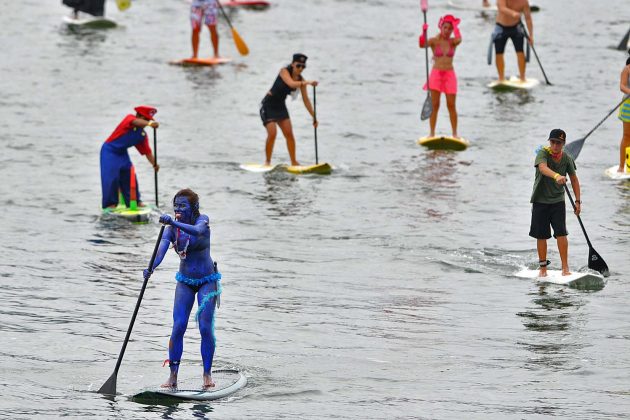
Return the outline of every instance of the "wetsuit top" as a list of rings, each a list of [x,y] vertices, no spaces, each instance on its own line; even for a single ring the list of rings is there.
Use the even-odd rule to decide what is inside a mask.
[[[434,56],[437,57],[443,57],[444,53],[441,48],[440,43],[437,43],[434,50]],[[449,49],[447,53],[446,54],[447,57],[454,57],[455,52],[455,48],[454,47],[451,39],[448,40],[449,44]]]
[[[148,137],[142,128],[136,127],[131,122],[136,119],[136,116],[129,114],[123,120],[105,142],[114,150],[121,153],[126,152],[127,149],[133,146],[143,155],[151,153]]]
[[[281,101],[285,101],[287,96],[297,89],[291,89],[283,80],[279,73],[270,90],[271,97],[275,100]],[[292,78],[292,68],[290,64],[286,68],[291,76]],[[299,80],[304,80],[301,75]]]

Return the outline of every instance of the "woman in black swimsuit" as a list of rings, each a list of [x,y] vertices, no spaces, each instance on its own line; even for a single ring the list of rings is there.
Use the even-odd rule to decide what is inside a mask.
[[[286,67],[281,69],[273,85],[261,102],[260,115],[267,132],[266,147],[266,156],[265,165],[270,165],[274,145],[277,132],[276,124],[279,126],[287,142],[287,146],[291,161],[291,165],[299,165],[295,153],[295,140],[289,115],[285,102],[287,96],[299,88],[306,108],[313,118],[313,126],[317,127],[318,123],[315,119],[314,111],[308,96],[307,89],[307,85],[317,86],[318,82],[314,80],[310,81],[303,78],[301,74],[306,67],[306,62],[307,58],[304,54],[296,53],[293,57],[292,63]]]

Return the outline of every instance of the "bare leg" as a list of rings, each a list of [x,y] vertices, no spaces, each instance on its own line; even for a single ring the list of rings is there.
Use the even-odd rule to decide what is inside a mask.
[[[447,106],[449,112],[450,120],[452,128],[453,137],[458,138],[458,133],[457,129],[458,117],[456,107],[456,94],[446,94],[446,98]]]
[[[199,41],[199,37],[200,29],[194,29],[193,27],[191,39],[192,45],[193,54],[192,58],[197,58],[198,56]]]
[[[431,95],[432,107],[433,105],[432,113],[430,117],[430,135],[431,137],[435,136],[435,131],[437,119],[440,103],[440,92],[435,90],[430,90]]]
[[[545,239],[537,239],[537,249],[538,253],[539,261],[547,261],[547,240]],[[539,277],[546,277],[547,275],[547,268],[546,266],[544,267],[540,267],[539,272]]]
[[[568,260],[568,240],[567,236],[557,236],[557,243],[560,255],[562,266],[562,275],[569,275],[572,273],[569,271]]]
[[[288,152],[290,156],[291,164],[295,166],[300,165],[296,158],[296,148],[295,139],[293,134],[291,120],[288,118],[280,121],[278,123],[286,140]]]
[[[210,388],[215,386],[215,384],[212,379],[210,374],[203,373],[203,388],[205,389]]]
[[[496,54],[496,58],[495,59],[498,76],[499,80],[502,81],[505,79],[504,70],[505,65],[504,62],[504,55],[502,54]]]
[[[214,57],[217,58],[219,57],[218,47],[219,41],[218,33],[217,32],[216,25],[208,25],[209,31],[210,29],[210,34],[211,42],[213,47]]]
[[[623,134],[622,139],[620,143],[620,158],[618,172],[624,172],[625,167],[626,163],[626,148],[630,146],[630,122],[623,122]]]
[[[526,61],[525,56],[523,52],[517,52],[517,57],[519,72],[520,80],[522,81],[526,81],[525,73],[526,71]]]
[[[266,156],[265,165],[271,165],[271,159],[274,145],[277,133],[276,123],[272,121],[266,124],[265,127],[267,131],[266,148],[265,147]]]

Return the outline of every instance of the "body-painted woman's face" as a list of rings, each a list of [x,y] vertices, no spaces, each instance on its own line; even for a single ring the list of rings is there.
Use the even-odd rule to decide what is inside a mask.
[[[193,209],[187,197],[179,196],[175,198],[174,205],[175,219],[185,223],[191,223],[193,215]]]
[[[444,22],[442,25],[441,29],[441,33],[442,37],[448,39],[451,35],[453,31],[453,26],[452,24],[448,22]]]

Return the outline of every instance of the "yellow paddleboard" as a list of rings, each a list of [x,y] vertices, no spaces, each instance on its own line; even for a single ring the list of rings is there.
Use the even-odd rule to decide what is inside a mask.
[[[240,168],[252,172],[261,173],[270,172],[276,170],[288,172],[294,174],[320,174],[324,175],[332,173],[332,168],[330,164],[326,163],[322,163],[313,165],[301,165],[295,166],[283,164],[269,165],[265,165],[252,163],[240,164]]]
[[[461,137],[457,138],[451,136],[441,135],[430,137],[429,136],[418,139],[417,143],[422,146],[426,147],[433,150],[449,150],[460,151],[464,150],[469,146],[469,142],[465,139]]]
[[[131,5],[131,0],[116,0],[116,2],[117,6],[120,11],[124,11],[128,9]]]
[[[123,218],[131,222],[136,223],[148,223],[152,212],[154,207],[149,206],[137,207],[137,209],[133,210],[129,208],[122,204],[120,204],[115,208],[109,208],[103,209],[103,215],[110,215]]]
[[[232,59],[228,57],[219,57],[217,58],[211,57],[209,58],[189,58],[175,61],[171,61],[170,64],[184,66],[211,66],[228,63],[232,61]]]
[[[528,90],[540,84],[539,80],[532,78],[526,78],[526,81],[521,81],[517,76],[513,76],[508,79],[502,80],[504,81],[494,80],[486,86],[496,90],[508,90],[521,89]]]

